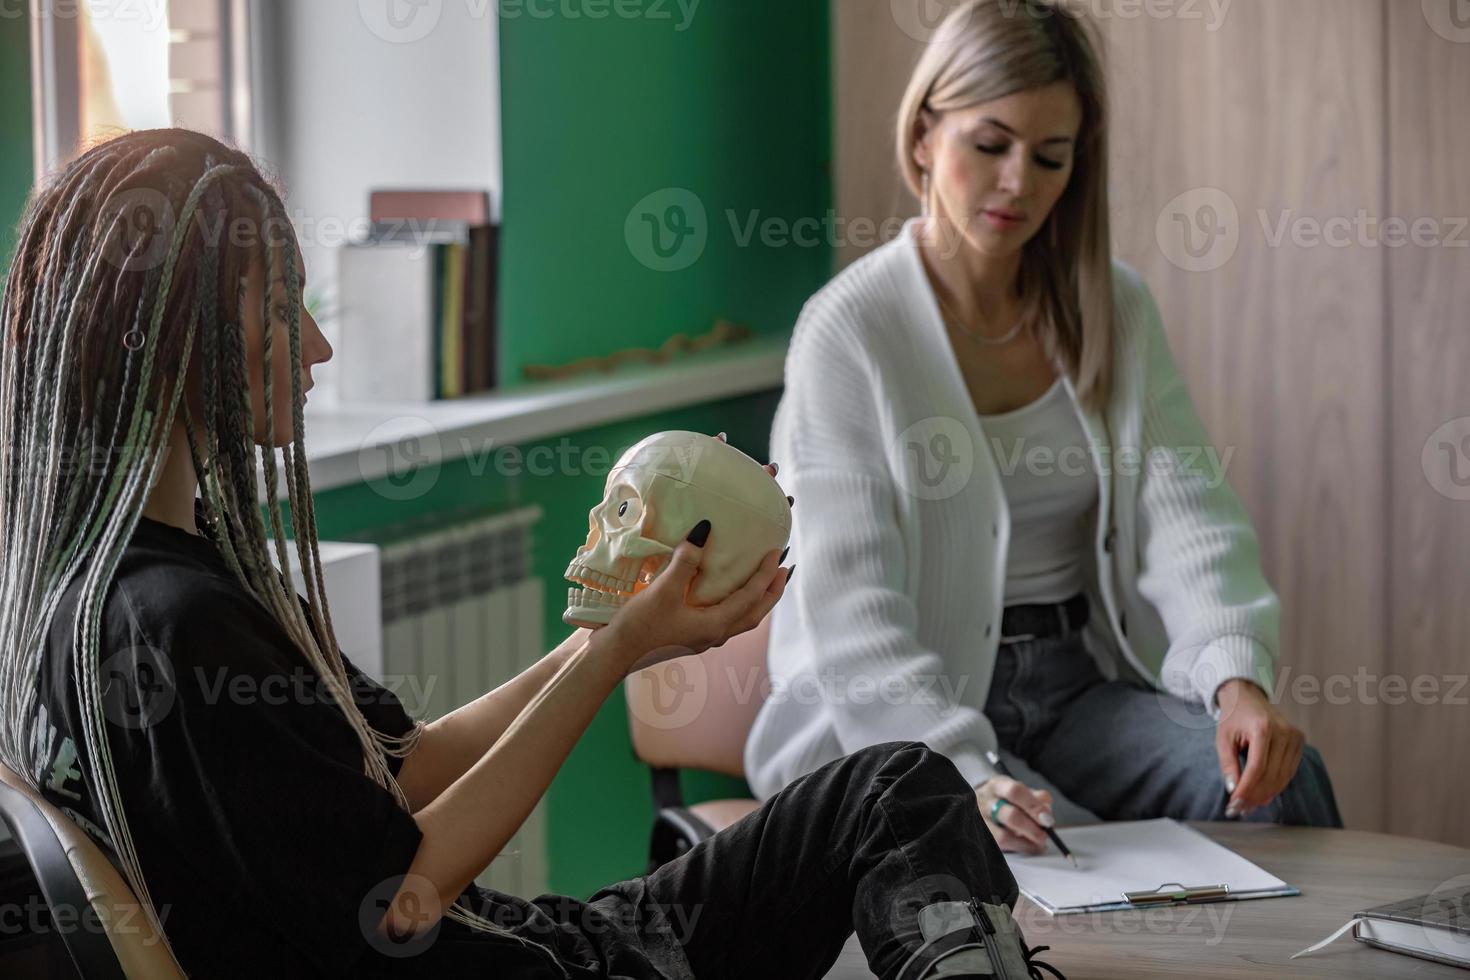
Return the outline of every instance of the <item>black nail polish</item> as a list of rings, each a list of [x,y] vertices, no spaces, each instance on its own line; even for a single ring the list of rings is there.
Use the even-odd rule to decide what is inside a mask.
[[[788,586],[793,577],[794,578],[795,565],[794,564],[788,569],[788,574],[786,578],[786,583]]]
[[[786,497],[789,507],[794,506],[794,497],[789,495]]]
[[[711,530],[711,522],[707,519],[701,521],[692,529],[687,538],[687,540],[701,548],[705,546]]]
[[[785,560],[790,551],[789,545],[782,553],[778,560],[778,564],[782,564]]]

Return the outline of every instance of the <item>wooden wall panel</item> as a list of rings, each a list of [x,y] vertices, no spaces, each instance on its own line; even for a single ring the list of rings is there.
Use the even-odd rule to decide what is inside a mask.
[[[1470,601],[1470,392],[1470,148],[1470,1],[1436,0],[1440,7],[1387,0],[1390,174],[1388,215],[1408,221],[1427,220],[1420,243],[1387,250],[1390,296],[1388,328],[1391,356],[1391,628],[1392,674],[1403,676],[1412,689],[1406,703],[1388,707],[1388,752],[1394,763],[1386,782],[1390,830],[1470,846],[1470,794],[1466,754],[1470,749]],[[1416,701],[1411,685],[1422,684]],[[1459,23],[1451,19],[1458,3]]]
[[[1266,573],[1283,600],[1281,703],[1324,754],[1347,822],[1364,830],[1382,827],[1384,710],[1355,696],[1349,678],[1383,673],[1386,602],[1384,503],[1383,258],[1375,249],[1313,242],[1310,232],[1334,219],[1382,211],[1384,122],[1380,0],[1236,0],[1214,31],[1203,21],[1174,18],[1106,19],[1114,111],[1112,178],[1115,253],[1141,271],[1157,296],[1174,350],[1216,447],[1233,454],[1227,473],[1259,530]]]
[[[898,108],[912,70],[922,52],[924,12],[936,6],[929,0],[835,0],[831,3],[834,85],[834,196],[836,213],[848,222],[864,218],[878,225],[895,218],[905,219],[918,213],[918,206],[898,176],[895,142]],[[871,249],[872,243],[844,235],[837,251],[838,266],[844,266]],[[910,30],[906,33],[900,25],[900,14]]]
[[[1107,38],[1113,99],[1112,210],[1116,253],[1143,273],[1159,301],[1176,355],[1217,448],[1232,455],[1227,473],[1260,531],[1266,573],[1283,597],[1284,704],[1327,757],[1349,825],[1368,830],[1383,827],[1387,736],[1384,706],[1355,694],[1353,677],[1384,675],[1388,616],[1385,271],[1384,251],[1351,241],[1344,248],[1310,240],[1313,229],[1384,209],[1386,122],[1383,25],[1385,0],[1234,0],[1222,18],[1114,16],[1111,3],[1095,0]],[[842,0],[834,5],[838,214],[912,213],[897,186],[889,134],[902,88],[922,46],[885,0]],[[1208,12],[1209,5],[1160,4],[1145,9]],[[1195,257],[1186,248],[1180,221],[1193,224]],[[1227,236],[1208,249],[1210,228],[1230,232]]]

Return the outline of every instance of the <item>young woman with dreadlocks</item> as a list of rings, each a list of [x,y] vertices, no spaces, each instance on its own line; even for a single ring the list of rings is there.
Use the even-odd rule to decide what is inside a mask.
[[[884,743],[836,761],[793,783],[744,820],[652,874],[609,885],[586,901],[548,894],[529,901],[473,884],[522,823],[599,707],[631,670],[707,649],[762,622],[790,578],[773,553],[738,593],[715,606],[692,608],[683,600],[713,528],[701,521],[656,580],[597,632],[578,631],[513,681],[427,725],[412,719],[394,696],[364,676],[338,648],[324,592],[302,428],[311,369],[332,354],[302,302],[303,265],[280,196],[247,156],[198,133],[167,130],[130,133],[89,149],[33,191],[4,289],[0,396],[0,759],[88,831],[120,869],[183,971],[198,976],[820,977],[856,927],[874,972],[886,979],[965,974],[966,957],[1009,958],[1016,976],[1037,974],[1008,918],[1017,889],[954,764],[919,743]],[[304,597],[283,574],[291,547],[301,563]],[[272,503],[284,478],[287,514]]]

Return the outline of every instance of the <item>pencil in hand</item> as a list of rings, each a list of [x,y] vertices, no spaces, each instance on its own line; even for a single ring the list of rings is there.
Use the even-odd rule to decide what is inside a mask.
[[[1069,860],[1074,867],[1078,865],[1075,857],[1052,827],[1042,827],[1048,836],[1057,847],[1062,855]],[[1015,778],[1003,761],[995,751],[986,751],[986,757],[991,764],[1000,774],[1009,778]]]

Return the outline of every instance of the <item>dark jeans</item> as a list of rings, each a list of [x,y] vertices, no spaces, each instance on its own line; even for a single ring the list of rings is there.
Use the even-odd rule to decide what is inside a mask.
[[[828,971],[855,927],[871,969],[879,978],[890,979],[918,945],[916,911],[933,901],[974,899],[1013,906],[1018,894],[1015,881],[979,814],[972,788],[949,760],[921,743],[899,742],[865,748],[815,770],[771,797],[760,809],[647,877],[648,893],[660,904],[699,913],[680,941],[698,980],[765,977],[820,978]]]
[[[985,710],[1003,748],[1051,783],[1073,802],[1107,821],[1171,817],[1182,820],[1223,820],[1228,798],[1215,745],[1216,725],[1201,705],[1193,705],[1171,695],[1124,681],[1105,681],[1077,631],[1068,634],[1001,645]],[[1341,828],[1342,824],[1328,773],[1316,748],[1306,746],[1296,775],[1276,799],[1241,818],[1248,821]]]
[[[525,947],[509,937],[476,932],[446,919],[432,937],[381,953],[375,946],[356,967],[353,976],[407,978],[503,977],[590,980],[718,980],[722,978],[822,978],[855,928],[874,974],[890,980],[920,944],[916,912],[930,902],[976,900],[1013,906],[1018,894],[1015,881],[981,817],[972,790],[950,760],[919,742],[894,742],[865,748],[796,780],[751,814],[653,873],[609,885],[586,901],[546,894],[531,901],[478,888],[474,911],[548,949]]]

